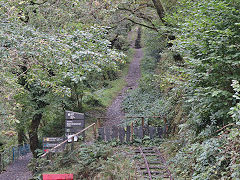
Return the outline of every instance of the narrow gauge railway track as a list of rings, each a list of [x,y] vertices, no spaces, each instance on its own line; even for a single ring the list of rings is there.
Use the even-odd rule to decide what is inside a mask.
[[[160,151],[155,147],[137,147],[139,148],[135,149],[135,154],[137,155],[141,155],[142,157],[142,161],[139,162],[139,168],[142,173],[143,177],[146,179],[152,180],[153,179],[164,179],[173,180],[173,178],[170,171],[169,170],[165,160]]]

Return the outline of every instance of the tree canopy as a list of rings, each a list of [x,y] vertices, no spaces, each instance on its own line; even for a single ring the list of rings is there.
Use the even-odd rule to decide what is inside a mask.
[[[240,13],[240,2],[235,0],[203,0],[199,1],[185,0],[117,0],[1,0],[0,5],[0,93],[0,144],[21,144],[27,140],[30,144],[32,153],[37,157],[36,149],[41,148],[41,139],[44,135],[53,136],[62,136],[64,132],[64,123],[63,114],[65,109],[80,112],[87,112],[98,106],[103,106],[94,95],[111,87],[111,81],[117,79],[128,59],[126,55],[129,48],[128,38],[135,39],[128,34],[135,26],[142,27],[142,44],[144,48],[144,57],[141,64],[142,77],[136,90],[130,91],[124,99],[123,107],[126,114],[132,116],[152,115],[161,117],[161,119],[147,119],[155,126],[168,126],[169,137],[164,140],[171,145],[167,147],[161,142],[166,151],[169,149],[171,165],[175,171],[175,176],[180,179],[239,179],[239,161],[240,89],[240,25],[239,21]]]

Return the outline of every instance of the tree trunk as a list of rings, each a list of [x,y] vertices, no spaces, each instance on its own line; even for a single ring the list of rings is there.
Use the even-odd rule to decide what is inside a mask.
[[[24,130],[21,126],[17,131],[18,135],[18,144],[20,145],[24,143],[26,139],[25,138]]]
[[[152,0],[153,3],[157,11],[159,17],[164,24],[166,24],[166,21],[164,20],[165,12],[164,8],[161,2],[161,0]]]
[[[40,122],[42,118],[42,114],[40,113],[34,115],[31,123],[29,132],[30,144],[30,148],[32,153],[35,158],[37,158],[37,153],[34,151],[39,148],[38,132],[38,128],[40,124]]]

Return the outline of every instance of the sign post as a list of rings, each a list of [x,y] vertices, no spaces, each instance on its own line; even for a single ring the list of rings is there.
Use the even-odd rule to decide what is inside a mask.
[[[70,111],[66,111],[65,114],[65,134],[67,138],[69,138],[74,134],[84,129],[85,127],[85,118],[83,113],[79,113]],[[68,141],[71,142],[74,138],[74,141],[77,141],[78,139],[78,137],[75,137],[70,140]],[[83,136],[84,138],[84,133]]]
[[[62,137],[44,137],[43,140],[43,150],[44,152],[48,152],[49,150],[57,145],[63,141],[64,141],[64,138]],[[54,152],[62,151],[64,148],[65,147],[61,147],[58,149],[54,150]]]

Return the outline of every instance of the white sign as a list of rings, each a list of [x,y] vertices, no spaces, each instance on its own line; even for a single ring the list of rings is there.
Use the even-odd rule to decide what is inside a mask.
[[[73,137],[73,135],[68,135],[67,138],[68,138],[68,142],[72,142],[72,139],[71,137]],[[75,142],[79,141],[78,140],[78,137],[76,136],[74,136],[74,143]],[[69,139],[70,137],[71,139]]]

